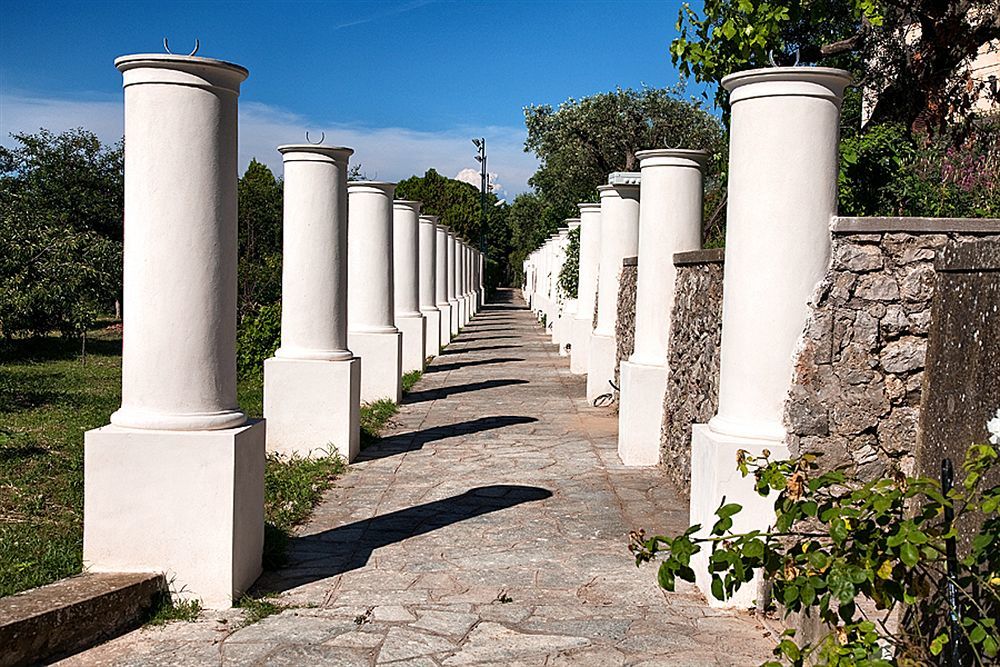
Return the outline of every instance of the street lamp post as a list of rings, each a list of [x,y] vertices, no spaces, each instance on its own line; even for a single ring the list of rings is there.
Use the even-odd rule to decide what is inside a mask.
[[[480,249],[484,259],[484,270],[488,265],[487,242],[487,222],[486,199],[488,184],[487,159],[486,152],[486,143],[485,138],[480,138],[476,139],[472,139],[473,144],[477,147],[478,151],[475,159],[481,164],[481,194],[480,198],[481,210],[480,235]],[[485,275],[481,277],[485,284],[486,277]]]

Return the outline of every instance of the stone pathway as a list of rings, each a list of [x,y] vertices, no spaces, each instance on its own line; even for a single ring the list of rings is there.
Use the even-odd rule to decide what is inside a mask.
[[[288,568],[264,576],[257,586],[278,593],[277,601],[294,607],[240,629],[241,611],[210,612],[200,621],[137,631],[65,661],[65,665],[506,665],[754,665],[768,659],[773,642],[765,629],[748,614],[713,611],[691,587],[670,595],[656,588],[654,566],[637,569],[626,545],[629,529],[681,532],[686,526],[687,507],[660,469],[624,469],[616,455],[616,416],[585,403],[585,378],[574,376],[518,298],[509,290],[487,307],[434,363],[404,403],[391,436],[367,450],[327,495],[292,546]]]

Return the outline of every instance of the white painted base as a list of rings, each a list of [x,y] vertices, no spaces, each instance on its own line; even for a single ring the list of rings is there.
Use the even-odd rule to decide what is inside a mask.
[[[486,292],[485,288],[480,288],[479,299],[480,307],[482,307],[486,305]]]
[[[264,363],[264,413],[267,425],[267,451],[290,455],[295,454],[305,457],[324,454],[332,448],[350,463],[357,455],[360,447],[359,412],[361,377],[361,361],[357,358],[341,361],[308,360],[283,358],[269,358]]]
[[[458,299],[449,299],[449,303],[451,310],[451,318],[450,322],[451,330],[451,337],[453,338],[458,335],[462,327],[461,322],[462,312],[460,303]]]
[[[426,332],[426,323],[423,315],[416,317],[396,317],[395,325],[402,335],[402,369],[403,373],[416,370],[423,371],[425,366]]]
[[[475,297],[472,292],[465,295],[466,309],[466,316],[467,314],[466,324],[470,321],[474,315],[476,311]]]
[[[425,358],[434,357],[439,356],[442,344],[441,341],[441,311],[436,308],[422,310],[425,320],[425,350],[424,354]]]
[[[440,347],[442,348],[450,344],[452,338],[451,313],[451,305],[446,303],[445,304],[439,303],[437,307],[440,313]]]
[[[570,352],[570,371],[574,374],[586,374],[588,370],[588,360],[592,330],[591,321],[582,319],[574,319],[571,323],[571,342],[572,346]]]
[[[620,370],[620,393],[618,443],[619,457],[626,466],[653,466],[659,463],[664,398],[667,380],[667,371],[666,367],[637,364],[623,359]]]
[[[737,450],[747,450],[753,456],[759,456],[765,448],[770,451],[772,460],[788,458],[789,452],[782,442],[721,435],[711,430],[707,424],[694,424],[692,438],[690,511],[690,525],[702,524],[705,535],[718,518],[715,513],[725,496],[725,503],[738,503],[744,508],[734,518],[733,532],[742,532],[768,528],[774,521],[773,504],[775,493],[764,499],[755,492],[753,476],[742,477],[736,466]],[[712,596],[710,588],[711,581],[707,570],[711,547],[703,547],[702,551],[692,557],[691,565],[696,574],[696,583],[714,608],[750,608],[756,601],[759,582],[757,578],[747,583],[729,600],[719,601]]]
[[[397,403],[401,401],[402,349],[402,335],[398,332],[390,333],[352,332],[348,331],[348,347],[361,361],[360,403],[368,403],[383,399],[388,399]]]
[[[463,294],[457,297],[459,304],[459,320],[460,328],[464,328],[467,324],[470,318],[468,301]]]
[[[617,351],[616,342],[614,336],[605,336],[591,333],[587,377],[587,400],[592,405],[599,396],[614,392],[610,382],[614,380],[614,373]]]
[[[264,527],[263,506],[264,491],[265,423],[259,421],[239,427],[214,431],[162,431],[130,429],[110,425],[86,432],[84,466],[84,569],[95,572],[165,572],[173,590],[185,599],[200,599],[205,608],[227,609],[252,585],[261,572]]]

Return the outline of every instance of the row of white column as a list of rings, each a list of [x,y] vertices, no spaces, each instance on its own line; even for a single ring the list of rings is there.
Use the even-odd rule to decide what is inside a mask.
[[[281,145],[284,168],[281,346],[264,365],[264,420],[248,421],[236,401],[237,180],[237,97],[248,70],[227,62],[192,56],[145,54],[116,59],[125,88],[125,144],[124,335],[122,365],[122,403],[108,425],[85,434],[84,563],[90,571],[165,571],[184,596],[200,598],[207,607],[228,607],[260,575],[263,540],[264,463],[266,450],[303,455],[332,449],[351,461],[359,451],[359,404],[383,398],[400,401],[402,374],[424,368],[425,358],[437,355],[480,307],[485,293],[482,255],[411,201],[393,201],[394,183],[347,182],[349,148],[308,144]]]
[[[850,74],[832,68],[776,68],[731,74],[721,83],[730,93],[731,115],[723,314],[718,413],[707,423],[692,426],[690,523],[712,526],[721,498],[744,505],[733,526],[736,532],[764,528],[773,517],[772,501],[756,495],[751,480],[741,478],[735,464],[740,449],[759,456],[766,449],[775,457],[788,456],[781,410],[790,386],[795,345],[804,327],[812,294],[826,272],[830,251],[829,223],[836,212],[837,147],[841,100]],[[620,364],[619,455],[626,465],[658,464],[665,391],[670,372],[668,356],[675,283],[674,253],[700,248],[703,176],[707,155],[699,151],[655,150],[638,152],[641,185],[637,188],[615,174],[599,190],[600,204],[580,204],[581,235],[578,296],[569,335],[572,373],[587,373],[587,397],[591,402],[612,391],[615,356],[615,328],[622,259],[638,256],[634,353]],[[525,259],[525,289],[532,307],[552,316],[551,290],[544,279],[557,268],[552,238]],[[692,558],[700,587],[708,592],[707,553]],[[747,585],[726,606],[748,606],[758,593]],[[596,303],[596,325],[591,326]]]

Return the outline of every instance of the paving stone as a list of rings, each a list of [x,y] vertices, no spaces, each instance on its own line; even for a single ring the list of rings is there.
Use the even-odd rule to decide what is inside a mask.
[[[378,664],[384,664],[431,654],[452,651],[457,646],[449,640],[441,637],[404,628],[393,627],[389,632],[378,654]]]

